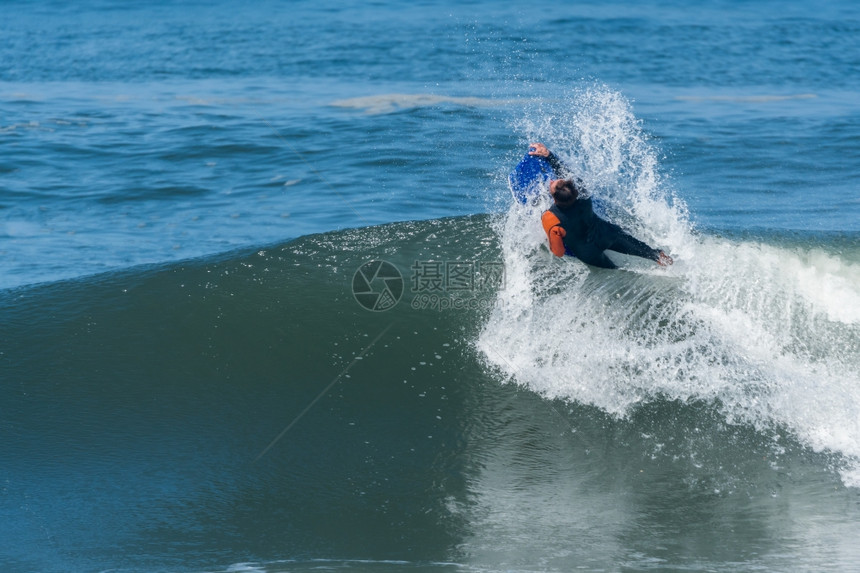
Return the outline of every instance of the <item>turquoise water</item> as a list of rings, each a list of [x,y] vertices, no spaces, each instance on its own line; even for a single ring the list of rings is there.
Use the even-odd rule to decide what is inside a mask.
[[[715,2],[699,8],[673,2],[554,5],[425,2],[342,5],[336,2],[162,3],[147,7],[93,0],[76,4],[9,2],[0,21],[0,477],[0,562],[4,571],[289,571],[852,570],[860,557],[855,540],[860,517],[860,205],[857,192],[860,139],[860,10],[852,3]],[[620,257],[621,271],[599,271],[549,256],[535,210],[513,207],[506,175],[534,139],[545,142],[578,172],[618,223],[676,257],[668,271]],[[369,295],[356,295],[357,271],[367,272]],[[394,274],[373,278],[379,260]]]
[[[225,4],[162,3],[149,8],[116,2],[10,3],[0,46],[0,127],[2,136],[0,242],[4,265],[0,286],[9,287],[268,244],[311,233],[390,222],[504,210],[505,190],[500,180],[520,154],[527,136],[543,136],[521,124],[565,121],[573,112],[574,92],[597,85],[621,94],[652,140],[665,182],[690,206],[691,220],[706,229],[857,233],[858,207],[856,195],[857,135],[857,10],[852,3],[718,3],[694,10],[672,3],[559,6],[536,13],[525,5],[384,3],[363,7],[321,2],[260,3],[237,11]]]

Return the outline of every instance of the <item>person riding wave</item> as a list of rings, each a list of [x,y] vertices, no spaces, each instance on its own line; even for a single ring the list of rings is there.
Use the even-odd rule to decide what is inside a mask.
[[[608,222],[594,213],[591,198],[586,194],[581,182],[573,179],[553,179],[549,185],[549,191],[554,201],[554,205],[542,214],[542,224],[548,238],[550,251],[558,257],[573,256],[592,266],[610,269],[618,268],[616,264],[608,258],[604,251],[608,250],[653,260],[663,267],[673,264],[673,259],[662,250],[656,249],[633,237],[616,224]],[[531,143],[529,154],[546,158],[557,173],[565,172],[561,163],[542,143]]]

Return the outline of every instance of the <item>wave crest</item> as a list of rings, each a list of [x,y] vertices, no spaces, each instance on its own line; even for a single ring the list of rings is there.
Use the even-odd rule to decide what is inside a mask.
[[[830,253],[817,246],[798,247],[778,242],[722,239],[694,233],[683,203],[672,198],[658,169],[656,154],[624,98],[603,87],[576,93],[566,104],[536,109],[519,124],[529,140],[544,140],[575,168],[595,193],[609,204],[612,217],[641,238],[676,254],[677,264],[666,271],[625,257],[626,271],[589,270],[578,261],[555,259],[544,247],[545,238],[537,223],[541,206],[531,210],[513,206],[498,226],[509,284],[475,344],[489,364],[507,378],[549,398],[558,398],[596,406],[613,415],[627,417],[643,402],[665,399],[687,402],[702,400],[715,404],[729,422],[749,424],[757,428],[784,428],[813,450],[838,453],[844,461],[842,476],[846,484],[860,486],[860,334],[860,267],[837,252]]]

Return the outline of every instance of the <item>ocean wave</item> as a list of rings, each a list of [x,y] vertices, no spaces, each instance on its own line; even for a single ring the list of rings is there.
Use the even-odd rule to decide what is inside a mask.
[[[629,272],[590,270],[576,261],[552,259],[540,246],[545,239],[532,223],[537,213],[513,207],[498,226],[510,287],[499,293],[509,303],[498,306],[475,343],[492,368],[546,397],[593,405],[615,416],[625,417],[652,400],[704,401],[717,405],[728,422],[749,424],[756,428],[785,428],[815,452],[834,452],[847,460],[842,475],[846,484],[860,486],[855,476],[860,465],[860,289],[860,267],[854,253],[827,252],[818,245],[799,246],[717,238],[694,232],[684,209],[665,192],[653,149],[642,135],[629,107],[615,91],[595,89],[578,95],[569,107],[577,112],[525,125],[536,132],[529,137],[576,142],[575,163],[594,188],[613,190],[604,197],[631,229],[676,256],[676,264],[664,272],[625,259]]]

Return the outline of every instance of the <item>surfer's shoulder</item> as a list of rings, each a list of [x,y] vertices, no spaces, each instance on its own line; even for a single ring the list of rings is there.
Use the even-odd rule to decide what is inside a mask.
[[[552,228],[556,226],[561,225],[560,219],[552,211],[548,210],[542,214],[541,220],[545,232],[549,233]]]

